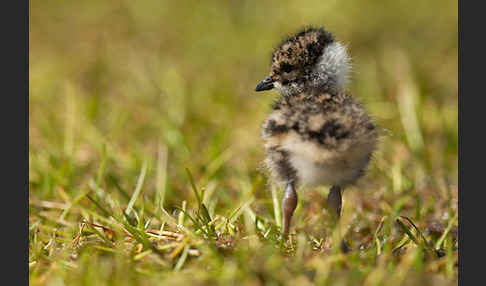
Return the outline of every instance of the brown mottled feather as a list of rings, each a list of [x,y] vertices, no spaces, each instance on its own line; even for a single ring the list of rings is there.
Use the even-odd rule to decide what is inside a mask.
[[[342,185],[351,184],[361,176],[375,147],[377,135],[375,126],[360,104],[347,94],[343,93],[333,96],[327,93],[321,93],[316,95],[308,94],[301,94],[290,97],[281,97],[273,106],[273,111],[263,123],[263,137],[267,154],[267,164],[276,179],[281,182],[294,181],[299,181],[297,166],[292,165],[291,155],[295,154],[307,158],[317,165],[327,165],[331,168],[335,166],[336,171],[342,168],[357,169],[341,180],[337,179],[335,183]]]

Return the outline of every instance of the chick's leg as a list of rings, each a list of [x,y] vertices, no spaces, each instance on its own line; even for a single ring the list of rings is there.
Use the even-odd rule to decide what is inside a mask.
[[[341,191],[341,187],[337,186],[332,186],[328,195],[327,202],[328,207],[331,214],[335,219],[339,219],[339,218],[341,214],[342,200]]]
[[[290,224],[291,219],[295,209],[296,209],[298,199],[294,184],[295,183],[291,182],[286,185],[285,193],[282,199],[282,212],[283,216],[282,221],[282,233],[285,238],[288,235]]]
[[[332,186],[328,195],[327,202],[328,207],[331,214],[337,226],[337,223],[341,215],[342,202],[342,198],[341,191],[342,193],[342,188],[338,186]],[[341,250],[345,253],[349,251],[349,249],[344,239],[341,239]]]

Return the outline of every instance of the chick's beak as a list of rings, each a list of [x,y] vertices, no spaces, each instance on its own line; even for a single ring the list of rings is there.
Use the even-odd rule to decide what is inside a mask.
[[[269,90],[274,88],[274,84],[273,83],[275,80],[269,76],[267,76],[256,86],[255,91],[260,91]]]

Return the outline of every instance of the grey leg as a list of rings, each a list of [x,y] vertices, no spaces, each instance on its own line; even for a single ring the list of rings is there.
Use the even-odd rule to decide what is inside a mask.
[[[283,217],[282,222],[282,233],[285,238],[288,235],[290,224],[291,219],[295,209],[296,209],[298,199],[297,194],[295,190],[294,184],[295,183],[291,182],[287,184],[284,195],[282,199],[282,213]]]
[[[341,187],[337,186],[332,186],[328,195],[327,202],[331,215],[334,217],[335,223],[339,220],[341,213],[342,204]],[[343,238],[341,241],[341,250],[345,253],[349,251],[349,248]]]
[[[337,186],[332,186],[328,195],[327,202],[329,209],[330,213],[338,219],[340,217],[342,204],[341,187]]]

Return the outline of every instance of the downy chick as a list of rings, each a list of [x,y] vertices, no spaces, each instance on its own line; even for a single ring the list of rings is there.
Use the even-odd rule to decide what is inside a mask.
[[[272,111],[264,122],[262,133],[265,144],[266,156],[265,162],[275,182],[285,185],[285,191],[282,201],[282,235],[287,236],[292,215],[297,205],[297,196],[296,189],[302,186],[310,186],[326,185],[331,187],[328,197],[328,205],[332,214],[339,218],[342,204],[341,193],[343,188],[356,182],[363,174],[376,147],[377,139],[376,128],[370,117],[359,103],[345,91],[350,67],[350,59],[344,46],[337,42],[331,34],[323,29],[308,28],[283,41],[273,52],[272,57],[270,74],[256,86],[256,91],[275,89],[282,95],[272,104]]]

